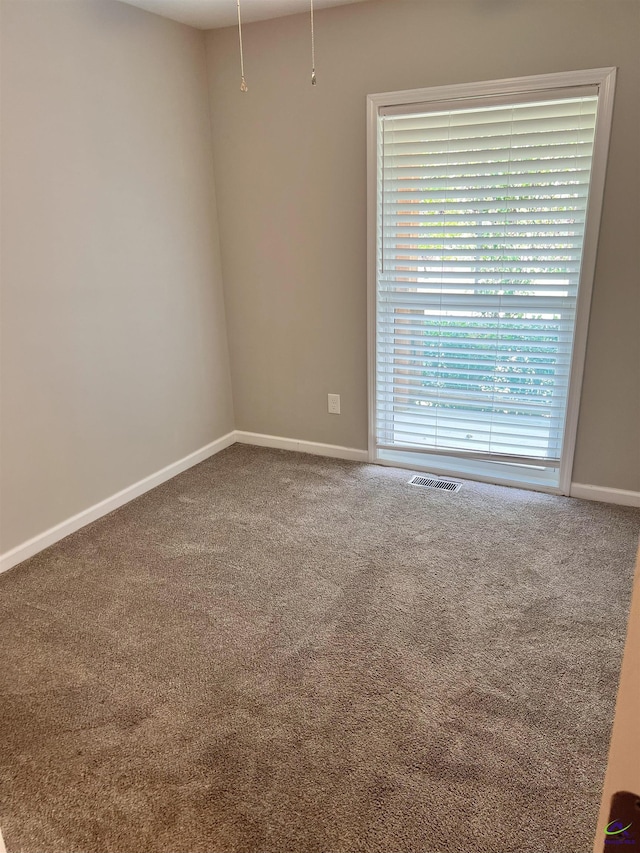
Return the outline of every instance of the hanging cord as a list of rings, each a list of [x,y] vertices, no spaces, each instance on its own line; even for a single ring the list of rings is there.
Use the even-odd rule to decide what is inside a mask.
[[[317,84],[315,68],[315,45],[314,22],[314,15],[313,0],[310,0],[310,8],[311,30],[311,40],[312,62],[312,71],[311,82],[314,87]]]
[[[243,45],[242,38],[242,29],[240,5],[240,0],[237,0],[238,25],[241,69],[241,81],[240,90],[245,93],[249,90],[245,80],[244,71]]]

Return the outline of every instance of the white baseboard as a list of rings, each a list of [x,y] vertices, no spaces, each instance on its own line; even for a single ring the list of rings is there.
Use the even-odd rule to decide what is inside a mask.
[[[321,456],[368,463],[368,451],[359,449],[237,430],[231,432],[170,465],[111,496],[10,550],[0,556],[0,574],[76,531],[237,442],[251,445],[281,449]],[[571,497],[579,498],[628,506],[640,507],[640,492],[573,483],[571,487]]]
[[[243,431],[235,431],[235,441],[245,444],[281,449],[321,456],[364,462],[368,462],[368,451],[359,449],[282,437]]]
[[[237,440],[233,431],[224,436],[113,495],[8,551],[0,556],[0,573],[5,571],[20,563],[81,528],[116,509],[231,445]]]
[[[640,492],[606,487],[601,487],[590,485],[575,483],[571,483],[570,497],[604,502],[627,506],[640,507]]]

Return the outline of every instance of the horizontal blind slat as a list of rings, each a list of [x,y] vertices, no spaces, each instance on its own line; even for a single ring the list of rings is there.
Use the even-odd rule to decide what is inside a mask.
[[[455,217],[447,212],[423,211],[416,207],[408,211],[385,212],[385,220],[382,230],[384,234],[400,230],[424,231],[429,233],[452,229],[461,230],[466,233],[473,229],[491,226],[503,228],[520,233],[527,233],[529,229],[549,228],[568,229],[579,229],[584,225],[586,208],[578,210],[549,210],[546,216],[533,218],[529,214],[519,210],[496,210],[490,214],[480,211],[465,212],[461,211],[457,212]]]
[[[593,134],[590,128],[575,130],[561,130],[545,133],[529,133],[513,134],[508,145],[506,140],[500,140],[494,137],[485,137],[481,139],[455,139],[451,140],[446,138],[434,139],[416,136],[412,138],[391,141],[387,139],[383,142],[386,158],[410,154],[415,155],[448,154],[450,163],[456,163],[459,155],[462,161],[469,157],[470,152],[496,153],[511,150],[530,156],[532,147],[564,146],[568,149],[571,145],[592,145]]]
[[[379,422],[397,422],[400,427],[405,423],[419,427],[425,420],[430,422],[435,418],[472,432],[475,428],[480,429],[492,418],[510,433],[518,429],[525,434],[532,425],[545,430],[545,434],[552,434],[549,426],[556,415],[564,410],[559,406],[548,412],[545,408],[523,403],[519,405],[505,404],[498,413],[492,414],[489,408],[471,400],[464,405],[455,407],[447,401],[431,399],[412,399],[408,402],[409,395],[398,394],[385,409],[386,414],[378,418]],[[378,401],[385,401],[382,396]]]
[[[597,109],[597,95],[568,100],[540,101],[526,103],[521,105],[513,103],[495,105],[490,109],[479,108],[474,110],[465,110],[458,113],[447,109],[416,112],[409,114],[383,115],[381,122],[382,127],[403,129],[436,127],[440,124],[451,126],[462,124],[487,124],[504,120],[504,115],[517,112],[517,115],[528,118],[561,116],[594,115]]]
[[[434,440],[439,438],[445,444],[453,445],[455,441],[464,442],[464,446],[471,448],[482,443],[490,442],[495,445],[513,446],[513,431],[508,428],[501,430],[499,423],[487,422],[481,430],[467,424],[463,426],[457,426],[453,420],[446,423],[447,436],[438,436],[437,427],[443,419],[441,414],[438,419],[434,418],[431,423],[415,423],[403,422],[397,431],[400,436],[420,436],[420,430],[424,430],[426,438],[430,433]],[[533,448],[544,453],[555,444],[557,439],[549,441],[544,425],[540,425],[538,430],[534,424],[527,427],[532,433],[527,436],[523,435],[518,437],[524,448]]]
[[[424,168],[426,173],[445,167],[451,170],[450,174],[459,174],[467,169],[487,171],[491,168],[503,168],[505,164],[511,164],[517,170],[527,164],[538,163],[543,169],[546,163],[554,164],[559,160],[571,163],[584,163],[592,158],[593,142],[589,137],[586,141],[566,140],[547,140],[545,144],[528,145],[517,148],[458,152],[454,159],[450,150],[435,152],[412,151],[403,149],[392,155],[388,151],[385,168],[399,169],[408,168],[418,165]]]

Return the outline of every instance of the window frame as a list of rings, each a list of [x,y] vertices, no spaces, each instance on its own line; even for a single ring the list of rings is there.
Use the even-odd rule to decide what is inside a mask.
[[[589,318],[595,271],[614,103],[616,67],[601,68],[441,86],[368,95],[366,100],[367,116],[367,277],[368,453],[370,462],[518,486],[564,495],[570,495],[586,349]],[[408,451],[388,452],[381,458],[376,446],[376,331],[378,216],[377,195],[378,185],[378,121],[381,110],[392,107],[409,107],[416,104],[460,103],[462,107],[465,100],[499,95],[519,97],[576,87],[598,86],[598,105],[594,142],[589,197],[587,206],[582,261],[579,283],[563,445],[557,486],[534,474],[531,479],[518,477],[495,462],[475,466],[452,458],[421,464],[420,453]],[[496,474],[485,472],[488,465],[496,466]]]

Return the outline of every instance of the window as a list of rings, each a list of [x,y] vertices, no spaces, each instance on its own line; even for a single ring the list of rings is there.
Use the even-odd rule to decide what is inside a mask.
[[[568,491],[610,120],[614,70],[608,69],[370,97],[370,194],[373,292],[371,296],[371,453],[374,460],[562,491]]]

